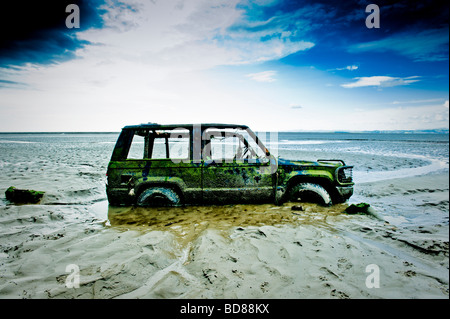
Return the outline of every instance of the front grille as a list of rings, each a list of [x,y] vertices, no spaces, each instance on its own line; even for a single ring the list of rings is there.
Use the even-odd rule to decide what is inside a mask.
[[[353,167],[349,166],[345,166],[345,167],[338,168],[338,175],[337,173],[338,181],[341,183],[352,183],[353,179],[352,177],[353,173]]]

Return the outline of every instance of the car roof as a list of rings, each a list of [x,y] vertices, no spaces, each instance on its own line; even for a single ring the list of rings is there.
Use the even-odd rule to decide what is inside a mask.
[[[231,128],[235,129],[236,128],[246,129],[249,127],[245,125],[230,124],[216,123],[210,123],[188,124],[164,124],[150,123],[146,123],[148,124],[132,125],[123,127],[123,129],[164,129],[171,130],[175,129],[180,128],[192,129],[193,127],[212,128],[222,129],[227,128]]]

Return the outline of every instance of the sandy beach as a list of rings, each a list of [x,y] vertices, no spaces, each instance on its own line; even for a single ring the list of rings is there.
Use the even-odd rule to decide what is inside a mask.
[[[272,204],[166,208],[109,207],[105,195],[104,176],[109,154],[102,151],[103,156],[90,156],[90,161],[72,162],[60,152],[50,158],[39,158],[25,164],[26,154],[14,151],[2,162],[0,182],[0,298],[282,298],[353,298],[449,298],[449,191],[448,168],[404,177],[357,183],[350,203],[368,202],[375,212],[368,215],[350,215],[343,212],[348,204],[323,207],[313,204],[301,204],[303,210],[292,210],[293,202],[278,206]],[[4,192],[10,185],[47,191],[38,205],[13,205],[5,199]],[[71,286],[73,269],[79,270],[79,286]],[[95,147],[87,145],[84,151],[95,154]]]
[[[360,186],[360,196],[369,189],[381,189],[373,203],[375,208],[382,201],[395,201],[395,196],[409,196],[425,213],[446,215],[447,223],[418,226],[397,227],[394,220],[390,222],[371,215],[344,215],[345,204],[325,208],[312,204],[304,204],[304,211],[292,211],[290,202],[280,207],[268,204],[255,206],[243,205],[216,207],[196,207],[169,209],[109,208],[107,217],[100,215],[108,205],[103,201],[90,205],[30,205],[2,207],[0,221],[2,227],[0,260],[1,264],[0,294],[1,298],[448,298],[448,180],[442,174],[390,181],[388,187],[381,182]],[[80,288],[66,288],[66,266],[76,264],[80,270]],[[376,264],[380,270],[380,288],[366,287],[366,266]]]

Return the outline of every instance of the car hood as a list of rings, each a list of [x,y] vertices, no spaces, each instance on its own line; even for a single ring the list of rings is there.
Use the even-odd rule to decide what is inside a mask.
[[[323,163],[325,162],[309,161],[299,161],[289,160],[281,158],[278,158],[278,165],[282,167],[290,168],[297,167],[305,167],[305,166],[309,167],[313,166],[330,167],[337,167],[341,166],[341,164],[336,162],[336,163],[329,162]]]

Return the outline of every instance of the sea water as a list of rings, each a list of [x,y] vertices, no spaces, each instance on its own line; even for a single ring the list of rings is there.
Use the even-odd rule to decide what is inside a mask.
[[[341,159],[348,165],[354,166],[355,181],[361,183],[426,174],[442,170],[448,170],[449,162],[449,133],[333,133],[271,132],[276,136],[276,140],[267,139],[266,146],[278,157],[294,160]],[[102,174],[106,172],[106,168],[116,141],[118,137],[118,133],[0,133],[0,172],[4,175],[19,167],[26,170],[27,166],[52,165],[59,166],[63,174],[64,166],[72,167],[91,167],[95,171]],[[1,185],[3,189],[7,185]]]
[[[9,186],[47,191],[47,204],[88,205],[100,206],[104,211],[107,207],[105,187],[107,166],[119,133],[0,133],[0,190],[2,194]],[[355,190],[364,183],[417,176],[435,173],[448,174],[449,164],[449,133],[342,133],[272,132],[271,138],[267,138],[266,145],[276,157],[295,160],[339,159],[354,167]],[[364,201],[371,201],[356,192],[353,199]],[[8,205],[3,195],[0,195],[0,205]],[[386,215],[391,211],[381,209]]]

